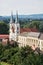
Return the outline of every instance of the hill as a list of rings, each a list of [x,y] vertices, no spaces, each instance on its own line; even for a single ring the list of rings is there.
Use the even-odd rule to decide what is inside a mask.
[[[43,14],[33,14],[31,15],[19,15],[17,16],[21,19],[28,19],[26,18],[31,19],[35,20],[33,19],[39,19],[37,20],[42,19],[43,19]],[[6,20],[10,19],[10,16],[0,16],[0,20],[5,20],[8,19]],[[16,18],[16,15],[13,15],[14,19]]]

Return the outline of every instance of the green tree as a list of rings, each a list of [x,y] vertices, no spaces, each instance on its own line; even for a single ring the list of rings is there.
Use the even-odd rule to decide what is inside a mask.
[[[18,46],[14,47],[16,46],[12,46],[10,45],[4,46],[0,44],[0,61],[6,62],[12,65],[43,65],[43,54],[39,54],[33,53],[35,52],[31,49],[32,48],[28,46],[19,48]]]
[[[43,32],[43,22],[41,22],[39,26],[39,31],[42,32]]]
[[[9,26],[4,22],[0,22],[0,34],[8,34]]]

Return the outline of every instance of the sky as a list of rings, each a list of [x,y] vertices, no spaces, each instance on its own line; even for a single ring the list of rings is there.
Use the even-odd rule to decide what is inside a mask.
[[[11,10],[13,13],[14,14],[16,14],[16,10],[17,10],[19,15],[24,15],[37,14],[43,14],[43,0],[0,0],[0,16],[6,16],[11,14]]]

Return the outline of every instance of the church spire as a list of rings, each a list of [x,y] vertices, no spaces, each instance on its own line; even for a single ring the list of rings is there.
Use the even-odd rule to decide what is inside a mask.
[[[10,23],[11,23],[15,22],[13,20],[13,12],[11,12],[11,14]]]
[[[18,11],[16,11],[16,18],[15,23],[18,23]]]

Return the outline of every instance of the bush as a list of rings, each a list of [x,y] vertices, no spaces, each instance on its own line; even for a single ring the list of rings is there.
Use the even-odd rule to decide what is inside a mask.
[[[16,47],[14,46],[9,45],[5,46],[2,46],[0,43],[0,61],[6,62],[11,64],[14,65],[43,65],[43,54],[35,54],[33,50],[32,51],[31,47],[28,46],[20,48],[17,46]]]

